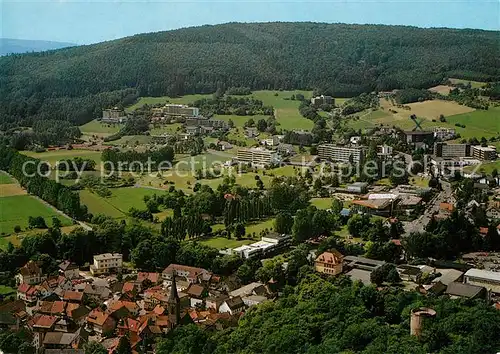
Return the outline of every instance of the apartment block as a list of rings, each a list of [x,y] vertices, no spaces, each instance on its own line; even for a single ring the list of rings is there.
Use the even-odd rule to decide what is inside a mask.
[[[434,135],[434,137],[438,139],[445,140],[453,139],[456,135],[456,133],[455,129],[442,127],[436,127],[433,129]]]
[[[252,148],[248,149],[242,149],[238,150],[237,155],[237,159],[241,162],[250,163],[253,165],[262,166],[274,164],[279,162],[279,157],[277,153],[273,151],[265,149],[259,148]]]
[[[489,161],[492,160],[496,160],[497,156],[496,147],[492,146],[485,147],[477,145],[478,146],[472,146],[472,157],[479,160],[485,160]]]
[[[358,163],[364,161],[364,149],[360,147],[343,147],[337,146],[333,144],[323,144],[318,146],[318,155],[321,159],[326,160],[336,161],[343,162],[349,162],[351,158],[353,162]]]
[[[172,116],[191,117],[195,117],[199,116],[199,108],[195,107],[190,107],[186,105],[178,104],[166,104],[165,106],[161,108],[161,113],[167,116]]]
[[[226,121],[214,119],[210,119],[202,116],[196,116],[192,117],[188,117],[185,122],[186,126],[198,127],[202,127],[218,129],[224,129],[228,128],[228,125]]]
[[[328,96],[323,95],[319,96],[311,98],[311,104],[314,106],[318,107],[322,105],[323,104],[328,104],[330,105],[334,103],[334,101],[333,97],[329,96]]]
[[[440,142],[434,143],[434,155],[437,157],[443,158],[466,157],[471,157],[471,144],[449,144]]]
[[[97,275],[113,273],[120,273],[122,269],[123,262],[123,258],[122,254],[116,253],[104,253],[106,254],[101,254],[93,256],[93,263],[90,267],[90,272],[91,270],[92,275]]]

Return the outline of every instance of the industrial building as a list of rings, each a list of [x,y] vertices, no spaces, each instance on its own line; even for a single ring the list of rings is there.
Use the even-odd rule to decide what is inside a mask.
[[[354,147],[350,148],[337,146],[333,144],[322,144],[318,146],[318,155],[321,159],[326,160],[344,162],[348,162],[352,159],[353,162],[358,163],[362,162],[364,159],[364,149],[360,147]]]
[[[467,284],[483,287],[487,289],[493,293],[500,294],[500,272],[496,272],[478,269],[473,268],[467,271],[464,276],[464,283]]]
[[[190,107],[186,105],[178,104],[167,104],[160,108],[154,108],[152,112],[156,115],[161,115],[172,118],[175,117],[195,117],[199,116],[199,108],[195,107]]]
[[[275,254],[289,247],[292,241],[291,235],[271,233],[261,237],[261,241],[256,242],[248,245],[244,245],[236,248],[221,251],[221,253],[226,254],[236,254],[245,259],[256,257],[262,257],[267,256],[271,254]]]

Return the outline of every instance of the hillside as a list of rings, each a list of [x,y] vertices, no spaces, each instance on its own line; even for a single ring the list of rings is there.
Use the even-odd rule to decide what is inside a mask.
[[[6,38],[0,38],[0,56],[3,55],[18,53],[37,52],[49,50],[59,49],[77,45],[72,43],[57,42],[53,41],[31,40],[26,40]]]
[[[206,26],[139,35],[118,40],[48,52],[8,56],[0,58],[0,124],[1,129],[19,124],[30,125],[36,119],[61,119],[80,124],[99,116],[101,108],[119,103],[130,104],[138,96],[180,95],[190,93],[211,93],[219,87],[246,86],[256,89],[320,89],[329,91],[337,97],[351,96],[366,91],[410,87],[428,87],[438,84],[445,76],[482,81],[500,80],[498,32],[477,30],[427,29],[399,26],[293,23],[231,24]]]

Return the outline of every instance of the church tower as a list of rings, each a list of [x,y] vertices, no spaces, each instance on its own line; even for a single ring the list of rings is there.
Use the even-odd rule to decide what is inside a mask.
[[[176,278],[176,273],[175,268],[172,272],[172,281],[170,291],[170,295],[168,301],[168,309],[169,317],[174,323],[174,327],[178,325],[180,322],[180,300],[177,291],[176,283],[175,276]]]

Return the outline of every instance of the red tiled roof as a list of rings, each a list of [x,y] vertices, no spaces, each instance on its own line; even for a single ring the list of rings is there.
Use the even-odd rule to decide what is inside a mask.
[[[87,318],[87,321],[94,324],[101,326],[105,323],[109,316],[110,316],[109,313],[104,312],[99,309],[93,309],[89,314]]]
[[[187,272],[189,273],[187,277],[190,278],[194,278],[199,275],[203,273],[208,271],[202,268],[192,267],[184,265],[175,264],[171,264],[162,272],[165,274],[172,274],[172,270]]]
[[[42,274],[42,272],[39,266],[33,261],[30,261],[24,265],[20,270],[20,274],[24,276],[38,276]]]
[[[122,293],[132,292],[135,288],[135,284],[131,282],[125,282],[122,289]]]
[[[82,301],[84,295],[82,292],[72,291],[66,290],[63,295],[63,299],[67,301]]]
[[[158,282],[160,278],[160,274],[158,273],[139,272],[137,277],[137,281],[142,283],[143,281],[147,279],[151,281],[154,284],[158,283]]]
[[[336,250],[331,250],[333,251],[328,251],[321,254],[316,258],[316,262],[319,262],[333,264],[338,264],[342,263],[343,257],[341,253]]]
[[[391,242],[397,246],[401,246],[402,244],[401,245],[401,240],[397,239],[392,239]]]
[[[30,288],[30,285],[26,283],[21,283],[23,284],[20,284],[17,290],[18,292],[23,293],[27,293]]]
[[[54,325],[58,318],[54,316],[44,315],[40,315],[33,319],[33,325],[34,327],[45,328],[45,329],[50,328]]]
[[[487,235],[488,231],[488,227],[480,227],[479,229],[479,233],[482,235]]]

